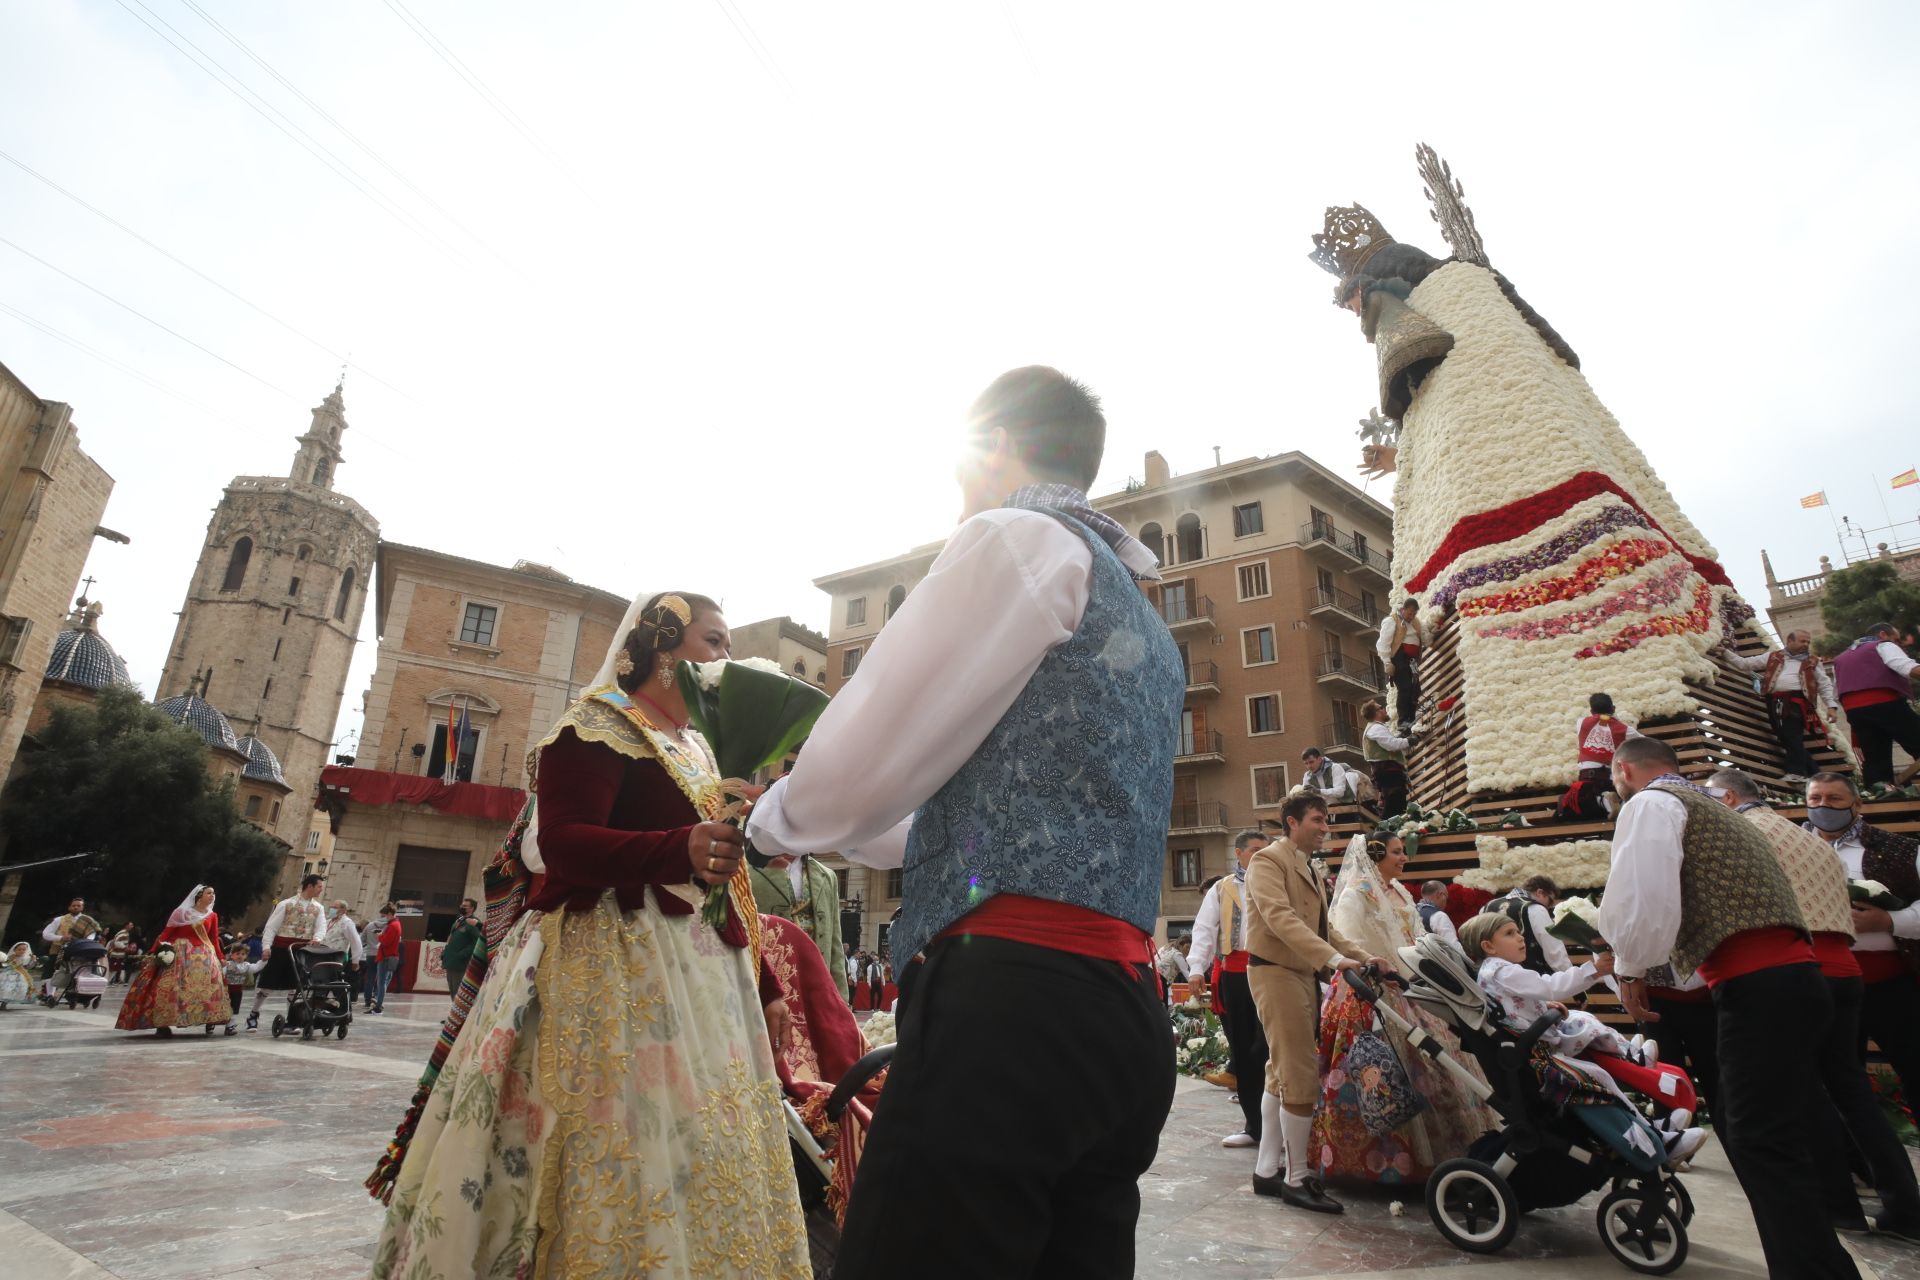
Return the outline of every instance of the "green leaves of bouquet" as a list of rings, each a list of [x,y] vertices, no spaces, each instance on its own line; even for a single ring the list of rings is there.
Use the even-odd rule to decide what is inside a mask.
[[[699,731],[713,751],[722,778],[721,789],[732,799],[722,820],[737,828],[744,802],[740,788],[758,771],[780,760],[804,741],[829,703],[825,692],[784,672],[777,664],[764,659],[753,658],[696,664],[681,662],[676,669],[676,678],[694,728]],[[701,916],[711,927],[722,928],[726,918],[727,884],[709,886]]]

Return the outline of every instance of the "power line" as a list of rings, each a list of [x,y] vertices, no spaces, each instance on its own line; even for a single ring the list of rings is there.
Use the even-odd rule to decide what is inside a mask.
[[[790,101],[796,96],[794,88],[782,71],[743,13],[739,11],[733,0],[715,0],[716,5],[733,26],[754,56]]]
[[[152,18],[180,38],[176,41],[123,0],[115,0],[121,7],[221,86],[315,158],[404,227],[450,256],[459,265],[470,268],[472,264],[458,251],[372,187],[351,165],[335,156],[237,78],[155,13]],[[132,0],[132,4],[152,15],[143,0]]]
[[[416,404],[421,403],[418,399],[310,335],[230,288],[31,167],[7,152],[0,150],[0,160],[4,160],[205,282],[328,355],[343,362],[372,381]]]

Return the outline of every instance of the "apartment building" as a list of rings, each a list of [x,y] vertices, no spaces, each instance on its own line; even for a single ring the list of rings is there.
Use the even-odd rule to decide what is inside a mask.
[[[1187,695],[1180,719],[1160,918],[1161,933],[1186,929],[1199,905],[1202,884],[1231,868],[1231,835],[1265,817],[1275,817],[1287,791],[1298,781],[1301,753],[1313,745],[1357,767],[1360,762],[1360,706],[1386,685],[1373,645],[1379,622],[1390,607],[1391,510],[1320,463],[1296,451],[1174,475],[1159,452],[1146,454],[1144,479],[1093,501],[1160,555],[1164,569],[1154,597],[1187,665]],[[827,651],[828,689],[835,692],[857,673],[862,656],[932,565],[942,546],[932,543],[887,560],[822,576],[814,584],[833,597]],[[900,874],[856,870],[867,916],[885,920],[900,901]]]

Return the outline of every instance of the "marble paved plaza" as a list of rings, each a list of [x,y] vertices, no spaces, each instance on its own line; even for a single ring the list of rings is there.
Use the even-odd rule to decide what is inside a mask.
[[[245,1276],[321,1280],[365,1276],[381,1214],[360,1186],[410,1093],[448,1001],[442,996],[396,996],[383,1017],[358,1016],[345,1042],[274,1041],[265,1031],[228,1038],[190,1035],[167,1041],[111,1030],[115,992],[101,1011],[13,1010],[0,1013],[0,1275],[12,1280]],[[1451,1277],[1553,1275],[1615,1277],[1630,1274],[1605,1255],[1593,1231],[1592,1206],[1532,1215],[1511,1250],[1493,1262],[1474,1260],[1442,1244],[1413,1196],[1396,1217],[1391,1194],[1350,1194],[1348,1214],[1331,1220],[1256,1199],[1248,1188],[1251,1152],[1220,1149],[1216,1140],[1237,1112],[1220,1089],[1183,1080],[1155,1167],[1142,1181],[1139,1276],[1221,1279],[1386,1275],[1447,1266]],[[1724,1160],[1712,1152],[1687,1179],[1698,1205],[1686,1277],[1750,1277],[1762,1273],[1754,1233]],[[1920,1280],[1920,1250],[1867,1239],[1853,1243],[1865,1277]]]

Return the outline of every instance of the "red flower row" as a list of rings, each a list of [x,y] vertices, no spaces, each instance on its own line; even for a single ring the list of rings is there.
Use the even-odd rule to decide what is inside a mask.
[[[1614,638],[1578,651],[1576,658],[1588,658],[1623,652],[1654,636],[1706,632],[1711,625],[1713,616],[1711,588],[1702,581],[1695,586],[1693,607],[1681,615],[1660,615],[1626,627]]]
[[[1479,630],[1476,635],[1490,639],[1538,640],[1589,631],[1630,610],[1643,612],[1671,604],[1683,596],[1687,579],[1693,576],[1693,567],[1685,562],[1677,562],[1648,581],[1622,590],[1595,605],[1553,618]]]
[[[1606,582],[1661,559],[1677,550],[1671,543],[1644,539],[1631,539],[1614,545],[1599,555],[1582,563],[1571,573],[1520,586],[1508,591],[1475,598],[1462,603],[1458,609],[1463,616],[1472,617],[1514,612],[1541,605],[1571,600],[1587,594]]]

